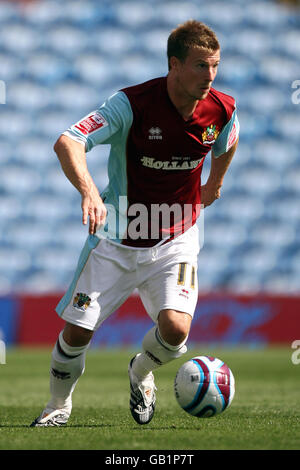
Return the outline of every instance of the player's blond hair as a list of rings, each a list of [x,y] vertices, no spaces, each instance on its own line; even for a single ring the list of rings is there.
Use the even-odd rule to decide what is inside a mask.
[[[170,58],[173,56],[177,57],[181,62],[184,62],[188,54],[190,48],[200,48],[212,52],[216,51],[220,49],[220,45],[216,35],[212,29],[202,22],[194,20],[189,20],[182,24],[178,25],[178,27],[173,30],[169,36],[167,44],[168,65],[170,70]]]

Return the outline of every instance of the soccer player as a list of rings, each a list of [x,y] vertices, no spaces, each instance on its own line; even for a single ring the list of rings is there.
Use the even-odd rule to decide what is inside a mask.
[[[155,410],[156,390],[153,373],[157,368],[183,355],[187,350],[186,344],[197,300],[197,258],[199,250],[197,219],[201,205],[205,208],[219,198],[224,177],[237,147],[239,128],[234,98],[212,88],[220,60],[220,45],[214,32],[202,22],[190,20],[173,30],[168,39],[167,50],[169,71],[167,75],[116,92],[99,108],[72,126],[58,138],[54,148],[66,176],[80,193],[82,198],[82,222],[89,225],[89,235],[82,251],[72,283],[55,310],[66,323],[58,338],[51,357],[50,386],[51,398],[40,416],[33,422],[31,426],[58,426],[67,423],[72,407],[72,392],[85,367],[85,358],[93,333],[130,295],[137,288],[146,310],[155,324],[143,339],[141,352],[131,359],[128,369],[130,385],[130,410],[135,421],[140,424],[150,423]],[[109,185],[100,195],[87,167],[86,153],[99,144],[111,144],[108,166]],[[201,174],[204,158],[212,150],[210,173],[206,184],[201,186]]]

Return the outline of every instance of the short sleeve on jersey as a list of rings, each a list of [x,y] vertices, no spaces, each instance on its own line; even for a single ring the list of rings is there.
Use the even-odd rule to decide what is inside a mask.
[[[224,127],[219,135],[212,148],[214,157],[218,157],[223,154],[227,152],[234,144],[237,140],[239,135],[239,128],[240,128],[236,109],[234,109],[231,118]]]
[[[117,92],[105,101],[100,108],[92,112],[66,130],[63,134],[85,145],[86,152],[90,151],[95,146],[101,144],[109,144],[113,138],[117,133],[127,133],[132,123],[133,117],[131,106],[127,97],[123,92]]]

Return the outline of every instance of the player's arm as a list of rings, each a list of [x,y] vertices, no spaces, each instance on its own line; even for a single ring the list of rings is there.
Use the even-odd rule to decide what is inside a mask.
[[[231,117],[223,128],[211,149],[211,167],[209,176],[206,184],[201,187],[201,203],[206,207],[212,204],[215,200],[220,198],[224,177],[229,167],[237,148],[239,135],[239,123],[236,108],[234,102]]]
[[[121,133],[126,136],[131,125],[133,116],[130,104],[125,94],[121,92],[117,92],[104,102],[102,106],[97,110],[92,112],[73,125],[61,135],[55,144],[54,149],[60,161],[63,171],[72,184],[75,186],[82,196],[82,218],[83,224],[87,224],[89,218],[89,233],[94,234],[99,226],[104,225],[107,211],[96,186],[88,170],[86,159],[86,153],[96,146],[102,144],[111,144],[113,139]]]
[[[229,167],[237,148],[238,142],[238,138],[236,141],[228,151],[221,155],[217,157],[214,156],[214,153],[212,149],[210,174],[209,175],[206,184],[201,187],[201,203],[206,207],[212,204],[215,200],[220,198],[221,192],[221,188],[223,184],[224,177]]]
[[[97,188],[88,170],[86,158],[85,148],[83,144],[76,141],[65,135],[61,135],[58,139],[54,146],[54,150],[56,153],[66,176],[69,180],[81,194],[82,200],[81,204],[82,210],[82,222],[86,225],[89,217],[89,233],[93,235],[96,231],[96,228],[104,224],[106,215],[106,208],[100,196]]]

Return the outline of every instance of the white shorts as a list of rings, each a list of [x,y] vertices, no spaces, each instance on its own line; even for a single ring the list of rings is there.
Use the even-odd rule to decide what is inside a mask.
[[[159,247],[138,249],[127,247],[112,242],[107,239],[101,239],[93,235],[89,236],[81,253],[76,271],[72,282],[68,290],[57,306],[56,310],[59,316],[68,322],[90,330],[96,330],[101,324],[106,319],[122,305],[135,289],[138,289],[140,297],[147,312],[156,324],[160,310],[171,309],[187,313],[193,316],[198,297],[197,264],[197,256],[199,251],[198,228],[196,224],[186,232],[175,239]]]

